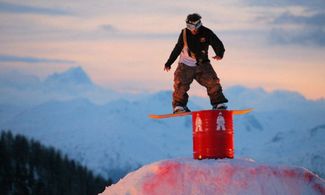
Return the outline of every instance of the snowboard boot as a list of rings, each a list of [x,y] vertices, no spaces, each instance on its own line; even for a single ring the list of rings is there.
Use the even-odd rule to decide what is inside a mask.
[[[222,104],[213,105],[212,110],[226,110],[227,109],[227,105],[224,103],[220,103]]]
[[[189,108],[186,106],[176,106],[174,109],[173,113],[176,114],[178,113],[191,112]]]

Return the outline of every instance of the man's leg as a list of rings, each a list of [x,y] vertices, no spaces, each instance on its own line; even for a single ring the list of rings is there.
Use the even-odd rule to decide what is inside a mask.
[[[194,78],[195,68],[187,66],[188,65],[182,64],[180,63],[177,68],[174,74],[174,83],[173,102],[172,101],[173,110],[176,106],[180,106],[185,107],[187,104],[189,96],[188,96],[187,92],[190,88],[190,84],[191,84]]]
[[[222,89],[219,78],[217,76],[212,66],[209,62],[203,64],[198,67],[196,76],[195,78],[198,82],[198,83],[207,88],[207,93],[210,99],[210,102],[212,106],[218,105],[219,104],[228,102],[228,101],[224,95]]]

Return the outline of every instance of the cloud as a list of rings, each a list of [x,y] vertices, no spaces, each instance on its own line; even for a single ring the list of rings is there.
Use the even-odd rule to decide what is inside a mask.
[[[276,7],[289,6],[300,6],[312,8],[321,10],[321,9],[325,7],[325,5],[324,0],[284,0],[271,0],[273,1],[267,0],[247,0],[247,1],[249,5],[260,6],[272,6]]]
[[[289,12],[287,12],[274,19],[273,23],[276,24],[301,24],[311,26],[325,26],[325,12],[323,13],[319,13],[312,15],[308,16],[304,16],[294,15]]]
[[[138,39],[145,40],[161,40],[174,38],[178,36],[178,33],[163,32],[147,31],[146,30],[142,31],[138,31],[130,29],[120,29],[111,24],[103,24],[98,26],[96,31],[90,31],[88,32],[88,36],[103,39],[105,40],[114,39],[114,40],[119,39],[125,40],[126,39],[133,39],[140,40]]]
[[[292,44],[304,46],[308,45],[313,46],[318,46],[325,47],[325,32],[321,29],[319,28],[305,29],[298,31],[290,30],[286,30],[279,28],[275,28],[271,31],[270,36],[271,43],[272,42],[278,44]]]
[[[276,0],[272,1],[264,0],[248,0],[245,2],[252,6],[257,6],[259,10],[263,10],[263,14],[255,18],[255,22],[264,22],[265,28],[269,32],[267,37],[269,42],[276,44],[289,44],[303,46],[310,45],[308,46],[325,47],[325,5],[324,0],[311,0],[307,1],[303,0]]]
[[[74,64],[77,62],[73,61],[58,59],[53,59],[41,58],[29,57],[25,57],[9,55],[0,55],[0,62],[15,62],[32,63],[49,63],[54,64],[58,63],[67,64]]]
[[[15,4],[6,2],[0,2],[0,12],[9,13],[27,14],[31,14],[50,15],[71,15],[71,13],[67,11],[62,9],[48,8],[36,6],[26,5]]]
[[[113,25],[109,24],[105,24],[100,26],[99,25],[99,29],[103,30],[107,32],[116,32],[117,30]]]
[[[272,29],[271,34],[271,41],[275,43],[282,44],[286,44],[311,45],[325,47],[325,13],[319,13],[312,15],[308,16],[294,15],[288,12],[287,12],[274,19],[273,24],[279,25],[283,27],[277,27]],[[285,28],[289,25],[293,25],[297,27],[294,28]]]

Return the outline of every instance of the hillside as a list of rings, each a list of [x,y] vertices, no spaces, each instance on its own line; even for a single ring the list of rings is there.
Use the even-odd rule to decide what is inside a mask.
[[[95,175],[88,169],[77,162],[69,159],[67,156],[63,156],[59,151],[53,148],[45,146],[36,141],[27,139],[27,138],[21,135],[13,135],[10,131],[1,132],[0,137],[0,194],[4,195],[15,194],[33,195],[37,194],[40,195],[44,194],[51,195],[63,194],[78,195],[93,195],[97,194],[104,189],[105,184],[110,185],[111,181]]]

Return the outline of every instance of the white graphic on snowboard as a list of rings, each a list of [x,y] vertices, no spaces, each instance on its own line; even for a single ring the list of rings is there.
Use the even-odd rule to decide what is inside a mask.
[[[219,112],[218,116],[216,121],[217,131],[221,130],[225,131],[226,130],[225,125],[225,120],[222,114],[222,112]]]

